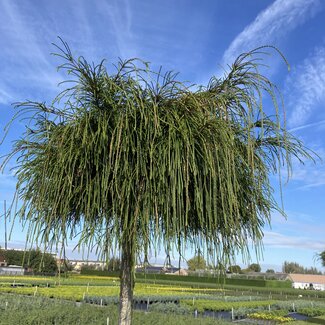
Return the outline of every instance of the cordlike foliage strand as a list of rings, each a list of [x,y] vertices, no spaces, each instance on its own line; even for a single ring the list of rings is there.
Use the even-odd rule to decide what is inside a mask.
[[[269,177],[283,166],[290,168],[291,156],[312,158],[300,141],[287,133],[281,123],[276,101],[276,89],[270,81],[259,73],[256,58],[264,54],[261,48],[239,56],[223,79],[212,78],[207,87],[189,87],[176,80],[177,75],[170,72],[164,74],[151,71],[147,63],[135,59],[119,63],[111,76],[102,63],[96,66],[88,63],[83,57],[74,60],[67,43],[57,54],[66,62],[58,68],[65,70],[74,80],[49,106],[43,103],[27,102],[18,104],[15,120],[27,115],[30,124],[22,138],[16,142],[6,161],[17,157],[17,196],[23,204],[16,214],[24,221],[30,223],[29,239],[50,248],[57,247],[58,243],[65,244],[68,238],[79,238],[78,247],[96,250],[98,254],[107,255],[113,247],[130,246],[133,256],[145,254],[163,247],[168,251],[177,250],[181,255],[187,246],[203,251],[221,265],[225,265],[238,251],[249,257],[250,244],[260,247],[264,225],[270,222],[271,210],[282,210],[274,199]],[[262,97],[267,92],[275,104],[274,117],[266,116],[262,106]],[[130,262],[134,268],[135,258]]]

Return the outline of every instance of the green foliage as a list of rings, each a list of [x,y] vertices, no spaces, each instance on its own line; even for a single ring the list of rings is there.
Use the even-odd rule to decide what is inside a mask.
[[[322,272],[318,270],[314,267],[306,268],[302,266],[295,262],[290,262],[286,261],[283,263],[282,270],[285,273],[308,274],[322,274]]]
[[[305,315],[309,317],[313,317],[325,315],[325,307],[323,308],[314,308],[310,307],[308,308],[303,308],[299,309],[299,313]]]
[[[290,317],[280,316],[271,312],[256,312],[258,313],[253,313],[248,315],[249,318],[253,319],[257,319],[265,321],[273,321],[277,323],[283,323],[290,322],[294,321],[294,319]]]
[[[55,274],[57,272],[58,266],[57,268],[57,263],[55,259],[52,255],[47,253],[42,253],[41,251],[35,250],[31,250],[29,258],[28,256],[28,261],[27,263],[28,267],[32,268],[33,272],[38,273],[38,272],[43,273]]]
[[[261,266],[259,264],[255,263],[251,264],[250,264],[248,268],[249,271],[256,272],[260,272],[261,270]]]
[[[171,313],[176,314],[181,314],[183,315],[190,314],[190,308],[186,307],[188,306],[183,306],[178,304],[172,303],[157,303],[150,305],[149,310],[149,311],[166,313],[169,314]]]
[[[116,306],[101,307],[82,304],[78,306],[74,303],[53,299],[49,299],[37,297],[27,297],[14,295],[0,294],[0,310],[1,314],[0,321],[1,325],[15,324],[20,325],[46,325],[50,324],[63,325],[76,325],[85,324],[100,325],[107,324],[107,316],[110,324],[117,324],[118,320],[118,310]],[[186,316],[171,314],[154,312],[146,313],[138,311],[134,311],[132,324],[137,325],[169,324],[174,325],[196,325],[198,321],[190,315]],[[199,323],[203,325],[224,324],[228,323],[212,319],[205,319],[201,318]]]
[[[80,274],[83,275],[100,276],[112,276],[114,277],[119,276],[119,272],[117,271],[99,270],[89,269],[81,268]]]
[[[264,287],[273,288],[283,288],[283,289],[287,288],[291,288],[292,286],[292,285],[291,281],[287,280],[286,281],[280,280],[282,281],[276,280],[265,280],[264,285]],[[294,290],[291,292],[295,292]]]
[[[228,271],[228,272],[232,273],[236,273],[237,274],[241,273],[241,271],[242,271],[240,266],[238,265],[231,265],[233,266],[229,266]]]
[[[283,263],[282,270],[285,273],[304,273],[304,267],[295,262],[290,262],[286,261]]]
[[[104,65],[104,61],[97,65],[88,63],[84,57],[75,58],[67,44],[63,42],[57,53],[64,63],[58,68],[67,72],[70,85],[50,103],[27,101],[16,105],[17,112],[14,119],[25,119],[28,126],[2,164],[2,169],[13,159],[17,179],[16,196],[22,203],[15,215],[29,226],[28,238],[52,249],[64,246],[68,238],[78,237],[78,248],[89,250],[95,247],[96,253],[104,258],[113,248],[121,251],[122,287],[121,293],[128,293],[129,298],[123,301],[129,302],[132,295],[134,269],[137,256],[164,248],[168,256],[173,250],[182,254],[190,245],[197,251],[204,249],[221,269],[238,253],[248,256],[251,242],[259,249],[263,235],[263,226],[269,223],[273,209],[283,213],[274,196],[269,177],[286,167],[290,175],[291,158],[312,158],[301,142],[286,131],[277,102],[276,87],[264,76],[259,73],[259,63],[265,49],[274,47],[261,47],[238,57],[223,78],[212,77],[207,86],[189,86],[177,80],[177,73],[152,71],[147,63],[135,59],[117,63],[115,73],[109,74]],[[263,110],[263,98],[268,94],[275,108],[269,117]]]
[[[56,55],[65,61],[59,68],[67,72],[74,83],[56,97],[51,105],[30,101],[18,104],[17,118],[27,118],[29,126],[6,159],[4,165],[13,157],[17,158],[17,194],[23,203],[17,214],[23,220],[31,223],[29,238],[36,238],[48,247],[75,236],[81,227],[79,247],[97,247],[99,253],[105,254],[113,244],[122,247],[129,245],[129,253],[145,253],[162,243],[168,253],[174,246],[181,253],[188,243],[199,249],[203,247],[217,260],[225,263],[238,252],[247,253],[251,240],[258,246],[262,238],[262,226],[269,222],[272,210],[281,210],[275,201],[269,177],[284,165],[290,169],[291,156],[312,158],[300,142],[283,128],[273,84],[258,71],[258,63],[265,47],[240,55],[222,79],[212,78],[207,86],[189,87],[176,79],[177,74],[155,72],[145,63],[138,60],[119,62],[114,73],[110,75],[102,63],[96,65],[90,64],[82,57],[75,60],[67,44],[63,44]],[[272,118],[263,112],[262,98],[265,94],[270,95],[275,106]]]
[[[199,312],[203,312],[204,310],[217,311],[230,311],[233,307],[234,309],[246,307],[247,308],[255,308],[257,307],[273,305],[274,301],[269,300],[263,301],[233,301],[229,302],[221,301],[209,300],[205,299],[199,300],[195,300],[193,304],[193,300],[185,300],[181,299],[181,304],[187,306],[193,310],[198,310]]]
[[[242,306],[235,309],[234,310],[234,316],[241,317],[246,317],[248,314],[256,312],[265,312],[263,311],[267,310],[268,306],[262,306],[246,307],[242,307]]]
[[[25,268],[30,268],[35,273],[42,273],[53,274],[57,272],[57,266],[56,259],[51,254],[47,253],[43,253],[39,250],[22,251],[20,250],[4,250],[0,249],[0,253],[4,258],[9,265],[15,265],[22,266]]]
[[[191,271],[201,270],[205,270],[207,266],[207,264],[203,256],[201,255],[197,255],[187,261],[188,269]]]
[[[274,269],[268,269],[267,268],[266,273],[274,274],[275,273]]]
[[[325,303],[322,301],[316,301],[316,302],[304,300],[292,300],[290,301],[276,301],[273,305],[275,309],[287,310],[289,312],[299,312],[299,313],[304,310],[314,309],[319,310],[325,310]]]
[[[120,270],[121,266],[121,262],[119,258],[113,257],[111,258],[110,258],[106,267],[106,269],[110,272],[116,272]]]
[[[211,284],[223,286],[224,285],[242,286],[251,287],[258,288],[256,287],[265,288],[269,287],[272,288],[291,288],[291,282],[289,281],[268,280],[260,279],[232,278],[226,278],[222,276],[217,277],[209,276],[180,276],[161,274],[145,274],[140,272],[136,274],[136,280],[153,281],[159,281],[167,283],[175,282],[179,283],[200,284]],[[118,273],[96,270],[82,270],[80,274],[84,275],[111,276],[118,276]]]
[[[319,258],[322,263],[322,266],[325,267],[325,249],[323,252],[319,253]]]

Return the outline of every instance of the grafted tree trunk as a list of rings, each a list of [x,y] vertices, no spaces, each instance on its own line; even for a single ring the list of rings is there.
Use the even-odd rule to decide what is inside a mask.
[[[119,321],[118,325],[131,325],[132,319],[132,306],[134,283],[134,253],[132,249],[132,245],[131,240],[124,240],[121,249],[122,253],[121,260],[120,286],[120,294]]]

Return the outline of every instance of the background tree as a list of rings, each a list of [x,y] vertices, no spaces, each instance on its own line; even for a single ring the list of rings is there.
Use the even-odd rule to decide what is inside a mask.
[[[28,251],[16,250],[11,249],[7,250],[0,249],[0,254],[6,261],[8,265],[16,265],[21,266],[25,268],[31,269],[35,273],[40,273],[51,274],[56,273],[58,269],[56,260],[54,256],[48,253],[44,253],[39,250],[32,250]]]
[[[240,55],[223,78],[212,77],[207,86],[190,87],[176,79],[177,74],[151,71],[148,64],[135,60],[119,62],[114,73],[109,74],[103,64],[90,64],[82,57],[75,59],[65,42],[62,49],[58,48],[58,56],[65,61],[59,68],[66,71],[73,83],[50,104],[29,101],[18,104],[16,118],[29,118],[24,134],[15,144],[4,165],[14,156],[17,160],[17,197],[23,202],[17,214],[22,220],[30,223],[30,238],[38,238],[39,242],[50,248],[76,236],[80,229],[79,248],[93,247],[99,255],[106,255],[116,245],[121,254],[120,299],[119,324],[131,324],[135,261],[138,254],[148,255],[150,249],[163,249],[167,252],[178,251],[183,257],[185,248],[204,249],[217,266],[227,265],[238,252],[249,257],[248,247],[252,241],[258,249],[263,236],[262,227],[270,221],[272,209],[283,212],[274,199],[269,177],[284,166],[290,167],[292,155],[299,159],[310,156],[301,143],[284,129],[276,102],[275,86],[257,70],[262,48]],[[262,105],[265,94],[270,95],[276,109],[265,114]]]
[[[187,261],[188,269],[191,271],[201,270],[205,270],[207,268],[207,264],[206,261],[202,255],[197,255]]]
[[[70,262],[66,260],[65,261],[64,260],[62,264],[61,262],[61,267],[60,272],[66,273],[65,274],[74,270],[74,265]]]
[[[274,274],[275,273],[274,269],[268,269],[267,268],[266,273]]]
[[[32,272],[36,273],[55,274],[57,272],[58,268],[56,260],[51,254],[46,254],[48,253],[42,254],[43,253],[39,250],[33,250],[29,253],[29,257],[27,254],[28,262],[28,266],[34,271]]]
[[[120,259],[116,257],[111,257],[108,262],[107,266],[107,270],[110,271],[120,271],[121,267]]]
[[[286,261],[283,263],[282,270],[285,273],[290,273],[303,274],[304,272],[304,267],[295,262],[290,262]]]
[[[232,273],[236,273],[237,274],[241,273],[241,271],[242,271],[240,266],[238,265],[231,265],[233,266],[229,266],[228,271],[228,272]]]
[[[308,268],[301,265],[295,262],[289,262],[285,261],[282,267],[282,271],[285,273],[307,274],[322,274],[322,272],[317,269],[318,268],[312,267]]]
[[[318,275],[316,274],[320,275],[323,273],[315,267],[311,267],[309,268],[305,268],[304,271],[305,274],[314,274]]]
[[[255,272],[261,272],[261,266],[257,263],[253,263],[249,265],[248,270],[248,271]]]

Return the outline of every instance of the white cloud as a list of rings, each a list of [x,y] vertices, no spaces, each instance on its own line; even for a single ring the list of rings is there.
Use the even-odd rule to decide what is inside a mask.
[[[314,123],[310,123],[302,125],[292,128],[287,131],[292,132],[293,132],[302,130],[310,128],[314,128],[317,127],[317,128],[321,127],[325,125],[325,120],[321,120],[319,121]]]
[[[307,237],[294,237],[281,234],[281,233],[265,231],[263,240],[264,246],[278,247],[283,248],[305,249],[306,250],[320,251],[324,249],[325,245],[325,240],[319,240],[319,241],[311,239]]]
[[[325,98],[325,47],[317,47],[312,55],[305,59],[301,65],[299,65],[287,79],[286,84],[287,93],[290,93],[288,102],[287,103],[287,107],[292,110],[288,120],[289,126],[295,129],[300,129],[309,125],[304,125],[312,115],[312,113],[320,103],[324,102]],[[321,121],[316,123],[323,122]]]
[[[13,1],[3,1],[2,11],[0,11],[0,19],[2,22],[0,29],[1,36],[0,43],[2,50],[0,54],[0,59],[5,63],[1,72],[0,97],[0,103],[7,104],[11,102],[25,99],[30,96],[31,89],[36,89],[40,88],[47,92],[56,88],[58,83],[62,81],[62,77],[57,72],[55,67],[54,58],[49,55],[53,48],[48,40],[47,40],[43,29],[39,29],[39,25],[34,18],[29,16],[28,8],[19,5]]]
[[[31,23],[23,13],[20,7],[11,1],[4,1],[2,14],[0,15],[2,22],[2,29],[3,50],[7,55],[12,54],[23,58],[30,64],[36,61],[39,65],[48,65],[48,54],[44,52],[36,37],[38,30],[33,30],[33,26]]]
[[[118,51],[119,55],[122,59],[127,59],[136,56],[136,49],[134,44],[132,30],[131,31],[132,19],[132,13],[130,5],[128,0],[124,0],[120,1],[115,0],[110,2],[104,1],[97,2],[99,12],[108,17],[111,24],[114,32],[114,36]]]
[[[306,189],[323,186],[325,185],[325,162],[324,164],[325,153],[324,149],[319,148],[314,150],[322,160],[317,159],[315,163],[308,161],[305,162],[305,164],[301,164],[297,159],[293,159],[292,164],[292,173],[290,179],[290,183],[294,181],[297,186],[297,189]],[[288,176],[286,170],[282,169],[282,175],[285,179]]]
[[[0,104],[7,104],[11,103],[12,100],[13,102],[13,97],[11,93],[8,91],[4,85],[0,85]]]
[[[298,211],[286,210],[287,219],[276,212],[272,213],[271,227],[266,229],[269,229],[269,231],[285,233],[292,236],[298,237],[300,238],[301,234],[312,234],[312,240],[315,241],[323,239],[323,230],[325,226],[324,219],[324,214],[321,208],[320,211],[314,214],[314,215],[302,213]]]
[[[276,1],[259,14],[254,21],[243,30],[233,41],[225,52],[223,58],[223,63],[226,64],[233,61],[239,54],[265,44],[272,44],[276,41],[314,15],[320,8],[320,0],[276,0]]]

